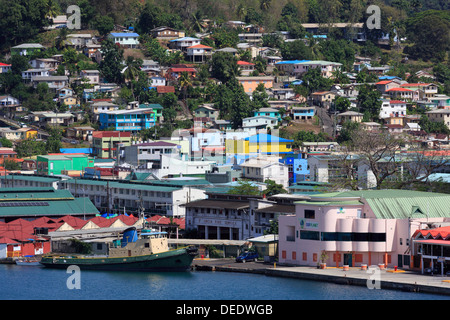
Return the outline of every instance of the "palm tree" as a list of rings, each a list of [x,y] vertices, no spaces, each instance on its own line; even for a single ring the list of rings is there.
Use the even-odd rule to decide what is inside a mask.
[[[180,77],[179,75],[178,82],[179,86],[183,89],[184,95],[184,100],[186,100],[186,92],[188,87],[192,86],[192,83],[191,78],[190,78],[188,73],[186,72],[181,72]]]
[[[271,0],[260,0],[260,9],[265,12],[269,10],[271,6]]]
[[[57,4],[55,0],[47,0],[45,5],[46,7],[46,14],[48,18],[51,18],[56,17],[59,11],[58,5]]]
[[[244,19],[245,18],[247,14],[247,10],[245,6],[243,4],[239,4],[238,9],[237,7],[236,13],[240,19]]]
[[[192,27],[194,31],[200,32],[204,32],[204,29],[201,23],[201,21],[203,18],[203,17],[202,13],[198,10],[196,12],[192,14]]]
[[[133,83],[136,79],[140,72],[140,69],[142,65],[142,60],[140,59],[136,59],[132,56],[128,56],[125,63],[125,67],[122,71],[124,77],[130,81],[130,84],[133,95],[133,99],[135,99],[135,97],[133,87]]]

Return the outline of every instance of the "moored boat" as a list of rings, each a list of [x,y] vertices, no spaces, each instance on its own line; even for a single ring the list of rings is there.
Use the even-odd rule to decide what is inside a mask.
[[[78,265],[80,269],[101,270],[128,271],[182,271],[190,269],[193,259],[197,253],[197,249],[193,247],[186,247],[178,249],[169,250],[167,237],[165,232],[153,232],[149,230],[142,230],[139,236],[137,229],[133,227],[128,229],[124,232],[122,240],[113,242],[109,247],[108,254],[104,256],[81,255],[59,256],[50,255],[42,257],[40,263],[46,267],[55,268],[66,268],[72,265]]]
[[[16,264],[22,266],[41,266],[40,262],[39,261],[36,257],[32,256],[26,256],[16,259],[15,262]]]

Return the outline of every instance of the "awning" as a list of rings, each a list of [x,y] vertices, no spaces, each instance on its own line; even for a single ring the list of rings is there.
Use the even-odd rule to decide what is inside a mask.
[[[450,246],[450,240],[444,240],[426,239],[422,239],[418,240],[412,240],[416,243],[423,244],[437,245],[446,246]]]

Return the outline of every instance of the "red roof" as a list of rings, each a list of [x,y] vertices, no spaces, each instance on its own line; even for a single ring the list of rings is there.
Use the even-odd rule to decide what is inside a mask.
[[[93,133],[93,137],[98,138],[117,137],[131,137],[131,132],[127,132],[111,131],[94,131]]]
[[[188,72],[196,72],[196,69],[192,68],[171,68],[170,71],[175,73]]]
[[[432,84],[430,83],[408,83],[406,84],[402,84],[401,87],[412,87],[427,86]]]
[[[188,47],[188,49],[191,48],[198,48],[202,49],[201,48],[207,49],[211,49],[213,48],[205,45],[199,44],[197,45],[196,45]]]
[[[65,222],[71,226],[75,229],[79,229],[85,225],[87,221],[73,216],[68,215],[56,220],[59,222]]]
[[[419,234],[420,234],[424,237],[431,237],[435,238],[437,237],[446,239],[449,235],[450,237],[450,226],[445,226],[447,227],[434,228],[436,229],[418,230],[416,231],[415,236]]]
[[[2,236],[0,236],[0,243],[3,244],[19,244],[19,242],[10,238]]]
[[[387,84],[393,81],[389,80],[383,80],[385,81],[380,81],[375,84],[378,85],[382,85]]]
[[[412,90],[405,88],[398,87],[396,88],[392,88],[386,91],[388,92],[393,91],[397,91],[408,92],[412,91]]]
[[[159,86],[155,87],[157,88],[157,93],[175,93],[175,87],[173,86]]]
[[[3,63],[0,62],[0,67],[4,67],[11,66],[11,64],[7,64]]]
[[[392,104],[405,104],[406,102],[398,100],[390,100],[389,103]]]
[[[256,64],[245,61],[238,61],[237,64],[240,65],[254,65]]]

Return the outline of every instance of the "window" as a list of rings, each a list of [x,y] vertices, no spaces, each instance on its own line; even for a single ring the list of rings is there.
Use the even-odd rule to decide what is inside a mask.
[[[307,219],[315,219],[315,210],[311,210],[305,209],[304,214],[304,218]]]
[[[300,232],[300,239],[307,240],[319,240],[320,238],[320,234],[318,231],[314,231],[302,230]]]

